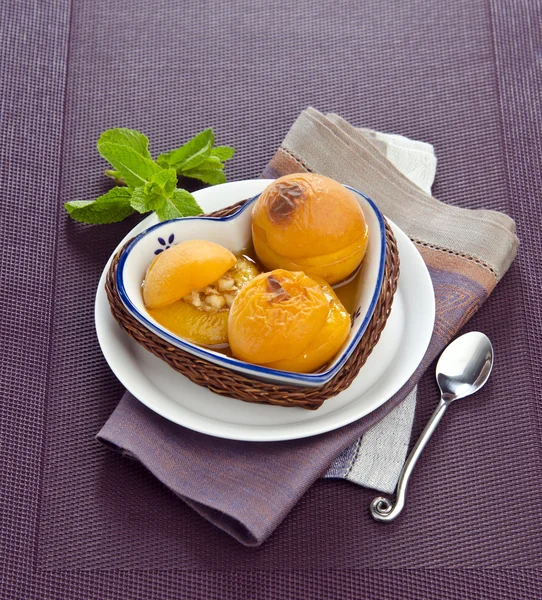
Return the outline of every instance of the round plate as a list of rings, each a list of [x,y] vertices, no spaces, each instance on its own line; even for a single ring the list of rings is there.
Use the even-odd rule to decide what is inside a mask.
[[[397,226],[390,222],[398,244],[401,266],[401,273],[391,313],[378,343],[350,387],[335,397],[328,400],[317,411],[247,403],[231,398],[219,396],[203,387],[197,386],[139,345],[121,330],[111,314],[104,286],[109,263],[106,265],[98,286],[95,308],[95,320],[98,339],[105,358],[114,373],[127,390],[152,410],[175,423],[206,434],[224,438],[251,441],[273,441],[295,439],[320,434],[348,424],[368,414],[380,406],[403,386],[421,361],[428,347],[434,325],[435,305],[432,283],[424,262],[415,246]],[[229,183],[200,190],[194,194],[203,210],[208,212],[222,208],[261,192],[266,184],[259,179]],[[113,256],[126,241],[157,222],[155,215],[151,215],[132,230],[120,243]]]

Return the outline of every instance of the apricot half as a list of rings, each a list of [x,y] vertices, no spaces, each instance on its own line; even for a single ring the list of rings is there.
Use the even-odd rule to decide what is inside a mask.
[[[255,278],[240,291],[231,308],[228,321],[228,338],[233,355],[241,360],[274,368],[308,373],[319,368],[334,356],[346,339],[350,326],[350,317],[328,284],[323,281],[318,282],[301,272],[294,272],[278,269],[268,273],[264,273]]]
[[[320,276],[332,285],[344,279],[358,267],[365,254],[368,241],[368,228],[361,208],[351,192],[333,179],[318,174],[300,173],[280,177],[266,188],[254,204],[252,229],[254,246],[259,259],[269,269],[301,270],[310,276]]]
[[[205,312],[182,300],[179,300],[169,305],[155,309],[150,309],[149,314],[166,329],[188,340],[204,346],[211,346],[225,344],[227,340],[228,310],[221,311]]]
[[[149,314],[166,329],[184,338],[201,345],[212,346],[227,343],[228,313],[238,291],[248,282],[258,275],[259,270],[254,263],[244,257],[237,258],[230,251],[215,243],[195,240],[182,242],[158,255],[148,269],[143,286],[143,298]]]
[[[152,309],[167,305],[186,296],[196,289],[202,288],[217,280],[237,262],[235,255],[227,249],[213,242],[202,240],[188,240],[171,247],[158,255],[148,268],[143,286],[143,297],[146,307]]]

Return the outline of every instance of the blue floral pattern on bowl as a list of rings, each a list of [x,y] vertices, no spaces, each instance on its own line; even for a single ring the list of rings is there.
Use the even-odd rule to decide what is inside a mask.
[[[167,243],[164,238],[160,237],[157,238],[157,239],[159,243],[162,247],[159,248],[154,251],[154,254],[157,255],[164,251],[165,250],[169,249],[173,243],[175,238],[173,233],[171,233],[168,238]]]

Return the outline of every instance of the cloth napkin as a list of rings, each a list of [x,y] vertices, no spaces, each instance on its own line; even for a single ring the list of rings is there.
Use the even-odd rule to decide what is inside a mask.
[[[379,408],[360,420],[340,429],[307,439],[270,443],[252,443],[218,439],[194,432],[165,420],[126,393],[98,436],[100,441],[139,461],[155,476],[197,512],[247,546],[258,546],[271,534],[314,481],[321,476],[340,477],[387,492],[392,492],[406,455],[416,400],[416,384],[426,369],[458,331],[478,309],[505,273],[516,255],[517,241],[514,222],[504,214],[485,210],[469,210],[443,204],[429,194],[437,163],[430,145],[354,127],[337,115],[321,113],[311,107],[300,114],[262,175],[271,178],[294,172],[318,172],[361,190],[374,200],[382,211],[406,232],[417,246],[430,272],[436,297],[436,320],[430,345],[422,362],[402,389]]]

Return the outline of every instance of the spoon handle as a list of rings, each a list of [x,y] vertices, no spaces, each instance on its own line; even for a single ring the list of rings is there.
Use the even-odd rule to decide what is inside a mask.
[[[410,476],[418,459],[445,412],[448,404],[442,397],[441,399],[403,466],[398,481],[395,502],[383,497],[378,497],[373,500],[370,506],[371,515],[375,520],[383,522],[390,522],[396,519],[398,515],[402,512],[405,502],[406,490]]]

